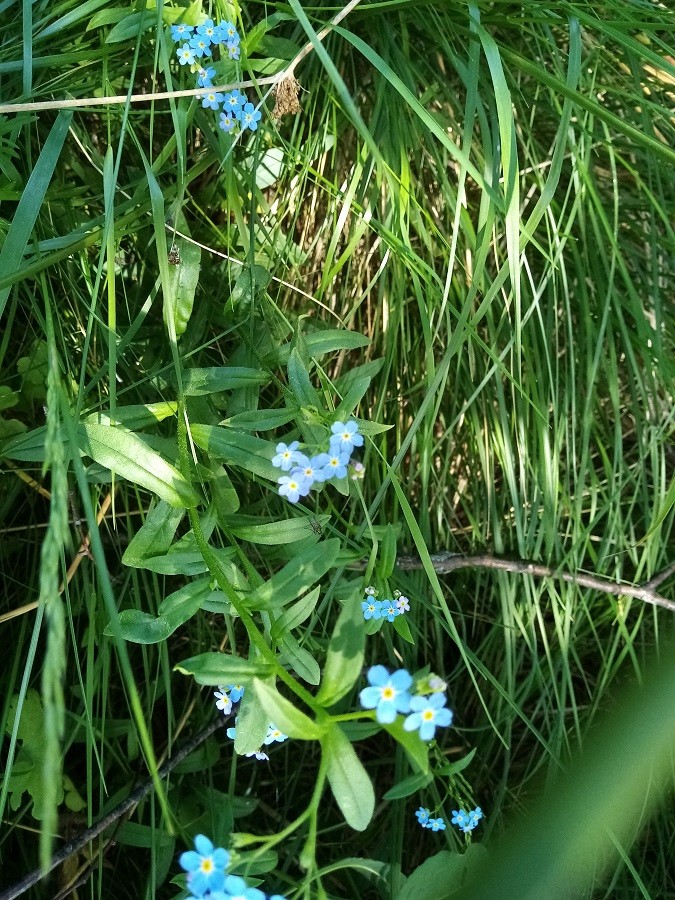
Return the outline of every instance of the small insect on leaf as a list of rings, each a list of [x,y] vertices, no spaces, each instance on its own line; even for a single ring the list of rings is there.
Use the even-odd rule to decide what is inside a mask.
[[[310,525],[312,529],[315,534],[319,535],[323,533],[323,529],[321,524],[315,519],[310,519]]]
[[[168,254],[168,262],[172,265],[176,266],[180,265],[181,259],[179,250],[176,244],[172,244]]]

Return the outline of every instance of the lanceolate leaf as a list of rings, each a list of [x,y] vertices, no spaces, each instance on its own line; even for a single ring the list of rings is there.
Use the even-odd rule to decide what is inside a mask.
[[[288,700],[281,695],[277,690],[266,683],[256,678],[252,683],[263,708],[271,721],[282,731],[290,737],[303,740],[314,740],[320,738],[323,731],[313,720],[299,710]]]
[[[88,423],[82,423],[78,429],[78,443],[81,450],[101,465],[132,482],[152,491],[175,507],[192,507],[197,505],[199,498],[196,492],[179,471],[156,452],[152,450],[135,434],[120,427],[113,427]]]
[[[358,678],[363,664],[365,641],[364,621],[361,606],[361,595],[355,591],[346,602],[339,616],[330,642],[320,690],[316,700],[326,707],[332,706],[348,693]]]
[[[364,831],[371,819],[374,811],[375,797],[371,781],[348,739],[338,726],[333,724],[326,732],[321,742],[327,770],[327,777],[333,793],[347,824],[358,831]]]
[[[311,588],[330,568],[336,559],[340,544],[338,539],[331,539],[306,549],[291,560],[283,569],[262,585],[253,591],[247,599],[247,603],[252,610],[270,610],[275,609],[297,598]]]
[[[264,678],[271,674],[271,669],[270,665],[260,660],[251,660],[222,653],[208,652],[187,659],[175,666],[176,670],[188,675],[193,675],[198,684],[213,685],[237,683],[250,681],[254,677]]]

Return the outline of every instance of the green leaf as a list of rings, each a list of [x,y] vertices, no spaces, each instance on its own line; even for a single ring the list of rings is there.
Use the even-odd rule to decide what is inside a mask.
[[[337,620],[328,649],[321,687],[315,699],[325,707],[332,706],[348,693],[360,675],[364,657],[365,634],[360,592],[354,592],[346,601]]]
[[[254,590],[247,599],[247,604],[251,610],[273,610],[297,598],[311,588],[331,567],[336,559],[340,544],[339,539],[331,539],[307,548],[296,556],[279,572],[266,582]]]
[[[150,448],[133,433],[120,427],[111,427],[83,422],[78,429],[78,445],[83,452],[100,464],[130,481],[152,491],[171,505],[177,507],[195,507],[199,501],[198,495],[181,473],[161,456]]]
[[[229,530],[238,538],[252,543],[266,545],[278,545],[296,542],[310,538],[317,539],[323,526],[331,519],[329,515],[315,517],[316,519],[303,516],[255,525],[241,525],[231,526]],[[312,526],[312,522],[317,522],[317,527],[316,531]]]
[[[135,609],[128,609],[121,612],[118,617],[121,635],[126,640],[140,644],[155,644],[167,639],[172,630],[167,621],[160,617],[156,617],[144,611]],[[109,625],[103,633],[109,636],[114,634]]]
[[[406,881],[404,888],[397,895],[395,900],[444,900],[448,898],[465,895],[463,884],[470,864],[477,858],[488,855],[485,848],[478,844],[471,844],[463,854],[442,850],[428,859],[412,872]]]
[[[257,693],[249,688],[244,694],[237,717],[234,748],[236,752],[241,755],[259,750],[267,734],[270,722],[267,714],[263,708]]]
[[[243,431],[265,431],[283,427],[295,418],[299,410],[295,409],[283,408],[284,409],[256,410],[249,412],[243,412],[227,418],[218,424]]]
[[[472,761],[476,753],[476,748],[474,747],[469,753],[456,762],[445,765],[438,770],[438,774],[448,777],[457,774],[465,769]]]
[[[109,44],[125,42],[137,37],[142,31],[146,31],[153,27],[154,23],[154,16],[148,11],[144,12],[139,12],[130,14],[115,25],[107,35],[105,43]]]
[[[169,550],[177,529],[184,514],[184,510],[173,507],[161,499],[149,512],[144,523],[136,533],[127,547],[122,558],[123,564],[130,567],[143,568],[147,559],[154,556],[163,555]]]
[[[380,542],[378,550],[377,569],[377,574],[382,581],[389,579],[393,572],[396,559],[397,537],[397,529],[389,523],[385,529],[384,535]]]
[[[90,414],[83,421],[88,424],[113,425],[121,425],[130,430],[135,431],[158,423],[170,416],[176,416],[178,404],[174,401],[168,401],[149,404],[116,407],[114,423],[111,419],[108,410]]]
[[[358,349],[369,345],[370,339],[360,334],[342,329],[328,330],[305,335],[305,342],[310,356],[315,359],[327,353],[342,350]],[[288,342],[264,357],[263,362],[270,367],[287,364],[294,345]]]
[[[189,658],[178,664],[174,668],[181,673],[193,676],[198,684],[216,686],[222,684],[249,682],[255,677],[264,678],[270,676],[272,669],[270,665],[261,660],[249,660],[244,658],[216,652],[207,652],[202,654]]]
[[[312,685],[318,685],[320,681],[320,668],[318,663],[314,658],[307,650],[300,646],[293,636],[287,634],[282,640],[280,646],[282,657],[282,662],[289,665],[303,680]]]
[[[348,739],[337,725],[331,724],[321,740],[322,750],[326,767],[327,778],[337,803],[348,825],[358,831],[364,831],[373,817],[375,797],[371,781]]]
[[[320,396],[311,383],[309,372],[302,360],[298,351],[295,347],[290,354],[287,368],[289,384],[294,396],[300,407],[319,409],[322,405]]]
[[[187,369],[183,378],[183,388],[186,396],[201,396],[228,390],[263,384],[269,381],[270,376],[261,370],[244,367],[209,367]]]
[[[253,685],[262,706],[270,720],[283,732],[292,738],[304,740],[316,740],[320,738],[324,730],[279,693],[275,688],[256,678],[253,681]]]
[[[272,465],[271,460],[275,453],[275,445],[252,435],[238,432],[218,426],[196,424],[190,426],[191,435],[196,445],[213,457],[221,459],[227,464],[237,466],[276,483],[279,476],[279,470]]]
[[[213,590],[211,578],[207,576],[190,582],[168,596],[160,604],[157,614],[170,624],[172,632],[190,618],[212,594]]]
[[[198,244],[183,238],[176,233],[171,250],[176,250],[181,262],[169,266],[168,282],[170,299],[170,304],[173,309],[176,335],[180,337],[185,331],[192,314],[196,290],[198,285],[201,259],[201,249]],[[190,235],[189,227],[184,215],[181,213],[177,216],[176,223],[179,231],[188,236]],[[110,43],[110,34],[106,43]],[[125,23],[120,23],[120,28]]]
[[[282,612],[273,624],[270,633],[271,641],[276,644],[293,629],[298,627],[311,615],[315,608],[320,594],[320,587],[318,586]]]
[[[401,799],[410,796],[428,785],[433,779],[432,773],[423,773],[419,772],[399,782],[383,795],[382,799],[387,801]]]
[[[239,497],[224,466],[211,461],[210,465],[209,476],[212,494],[219,521],[223,522],[231,515],[237,512],[240,506]]]
[[[403,727],[404,718],[400,716],[393,723],[383,726],[387,731],[402,747],[405,751],[409,759],[414,770],[425,774],[429,771],[428,750],[428,745],[421,740],[417,731],[411,732],[405,731]]]
[[[398,615],[393,622],[393,628],[405,641],[411,644],[415,644],[406,615]]]
[[[256,264],[252,266],[244,265],[235,283],[231,296],[232,305],[240,306],[240,312],[245,309],[263,293],[270,281],[272,276],[263,266]]]

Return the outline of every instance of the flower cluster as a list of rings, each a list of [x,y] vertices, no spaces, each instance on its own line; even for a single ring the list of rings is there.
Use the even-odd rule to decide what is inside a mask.
[[[392,623],[396,617],[410,611],[410,601],[400,591],[394,590],[394,599],[377,600],[378,591],[373,587],[367,587],[365,590],[366,597],[362,602],[362,609],[365,620],[371,620],[385,619]]]
[[[437,727],[447,727],[452,723],[453,715],[452,711],[446,708],[447,699],[444,694],[437,692],[427,696],[419,694],[411,696],[410,689],[413,684],[413,678],[407,670],[401,668],[392,674],[383,665],[375,665],[368,670],[367,677],[370,686],[363,689],[359,695],[361,705],[366,709],[375,709],[377,721],[382,724],[392,724],[399,713],[407,715],[403,723],[404,731],[419,731],[420,738],[424,741],[432,741]]]
[[[452,824],[457,825],[463,833],[469,833],[477,827],[479,820],[484,816],[480,807],[476,807],[475,809],[468,812],[462,808],[459,810],[453,810]]]
[[[415,813],[416,816],[420,825],[433,831],[446,830],[446,823],[442,817],[434,818],[430,818],[430,810],[421,806]]]
[[[240,37],[235,25],[228,21],[222,21],[215,25],[211,18],[196,27],[184,24],[175,24],[171,28],[172,39],[177,42],[185,41],[176,51],[180,66],[190,66],[190,70],[197,75],[197,87],[212,88],[216,71],[209,63],[215,47],[225,47],[229,59],[238,60],[240,56]],[[219,127],[227,133],[248,130],[256,131],[262,114],[247,99],[246,95],[236,89],[226,94],[213,90],[206,92],[202,97],[202,106],[217,111],[221,109]]]
[[[299,451],[299,442],[294,440],[291,444],[277,443],[276,454],[271,461],[274,466],[289,474],[279,478],[279,494],[286,497],[292,504],[298,502],[299,498],[307,495],[313,486],[334,478],[342,478],[346,476],[351,454],[354,449],[363,445],[365,439],[359,432],[358,423],[353,420],[345,422],[336,421],[332,426],[328,451],[309,457]],[[353,477],[362,478],[364,469],[361,463],[353,462]]]
[[[213,844],[206,836],[199,834],[194,839],[195,849],[182,853],[179,859],[179,864],[187,873],[187,883],[190,894],[186,900],[196,900],[196,898],[209,898],[209,900],[266,900],[267,896],[262,890],[248,886],[242,877],[227,874],[227,868],[230,862],[230,854],[223,848],[215,848]],[[286,900],[280,894],[269,896],[268,900]]]
[[[244,693],[244,686],[231,684],[225,686],[219,685],[217,691],[213,692],[216,699],[216,707],[222,711],[225,716],[231,712],[233,704],[240,701]]]

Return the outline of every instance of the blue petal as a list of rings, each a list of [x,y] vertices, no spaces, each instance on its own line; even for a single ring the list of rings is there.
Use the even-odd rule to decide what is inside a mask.
[[[201,862],[201,857],[196,851],[190,850],[181,854],[179,861],[180,866],[186,871],[190,872],[198,868]]]
[[[210,856],[214,849],[213,843],[205,836],[199,833],[194,840],[196,850],[203,856]]]
[[[367,677],[370,684],[382,687],[386,684],[389,679],[389,674],[387,669],[382,665],[377,665],[372,667],[368,670]]]

